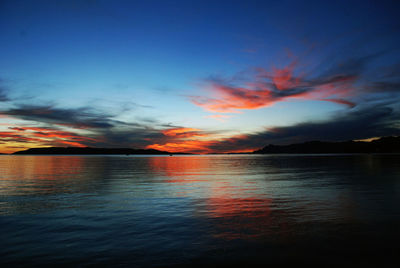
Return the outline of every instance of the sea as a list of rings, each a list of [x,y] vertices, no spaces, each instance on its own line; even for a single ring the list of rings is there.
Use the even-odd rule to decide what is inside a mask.
[[[226,267],[238,266],[249,267],[286,264],[295,265],[304,264],[319,267],[342,267],[347,265],[365,267],[400,267],[400,154],[347,154],[303,155],[295,154],[259,155],[234,154],[230,155],[113,156],[101,155],[90,156],[76,155],[0,155],[0,267],[90,267],[94,266],[127,267]]]

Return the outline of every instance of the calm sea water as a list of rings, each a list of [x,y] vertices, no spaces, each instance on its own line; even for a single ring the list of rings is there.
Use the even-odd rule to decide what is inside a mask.
[[[79,266],[104,265],[137,267],[203,265],[261,264],[291,263],[326,264],[388,264],[398,267],[400,247],[400,155],[208,155],[204,156],[0,156],[0,261],[1,265],[24,266],[64,265]]]

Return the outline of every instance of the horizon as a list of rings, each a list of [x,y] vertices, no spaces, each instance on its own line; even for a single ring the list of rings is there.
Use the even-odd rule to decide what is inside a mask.
[[[231,153],[233,152],[218,152],[198,153],[180,152],[166,151],[162,151],[155,149],[132,148],[130,147],[88,147],[90,146],[82,147],[73,147],[69,146],[65,147],[56,147],[52,146],[44,147],[34,147],[23,150],[17,151],[10,153],[0,153],[1,154],[12,154],[27,151],[30,149],[90,149],[98,149],[111,150],[115,149],[126,150],[134,150],[141,151],[139,150],[149,151],[153,150],[167,154],[175,154],[180,155],[178,154],[189,155],[201,155],[224,154],[251,154],[258,153],[264,149],[272,145],[276,147],[283,147],[295,145],[300,145],[304,144],[317,142],[324,143],[346,143],[350,142],[359,143],[363,143],[368,144],[377,141],[385,139],[395,138],[399,138],[400,136],[385,136],[383,137],[358,140],[352,140],[332,142],[328,141],[319,140],[315,140],[305,141],[301,143],[279,144],[269,144],[252,151],[237,152]],[[300,151],[299,154],[303,154]],[[132,155],[136,155],[133,152]],[[380,153],[385,153],[384,151]],[[125,154],[124,152],[120,154]]]
[[[400,136],[400,51],[400,29],[396,13],[400,4],[393,1],[344,1],[327,2],[309,1],[302,2],[290,1],[192,1],[188,3],[184,1],[89,1],[1,1],[0,6],[0,42],[4,44],[0,50],[0,153],[11,153],[31,148],[46,147],[80,147],[153,149],[176,153],[209,154],[251,152],[262,148],[269,144],[293,144],[316,140],[330,141],[371,140],[388,136]]]

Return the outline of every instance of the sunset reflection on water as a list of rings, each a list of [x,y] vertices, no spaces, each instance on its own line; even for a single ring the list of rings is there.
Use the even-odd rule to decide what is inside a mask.
[[[216,157],[212,158],[203,156],[191,156],[189,157],[155,157],[150,159],[150,165],[154,170],[154,172],[161,172],[167,177],[166,182],[174,184],[190,185],[189,189],[196,189],[197,191],[192,191],[188,190],[182,194],[190,197],[192,194],[197,199],[202,199],[202,204],[196,214],[200,217],[206,217],[213,220],[215,228],[213,232],[215,237],[226,240],[243,239],[247,240],[256,239],[266,235],[271,235],[272,229],[281,228],[287,228],[282,212],[278,222],[276,215],[271,218],[271,205],[273,200],[266,194],[261,191],[268,186],[266,182],[258,177],[247,176],[250,172],[245,171],[246,166],[241,166],[230,162],[228,166]],[[198,194],[198,189],[202,189],[200,197]]]
[[[400,200],[397,189],[400,172],[397,156],[347,156],[333,155],[321,156],[194,155],[190,156],[0,156],[0,225],[4,234],[0,244],[0,251],[4,264],[13,264],[22,260],[28,264],[34,262],[38,265],[69,262],[90,265],[116,262],[142,267],[170,265],[202,261],[209,263],[240,260],[268,263],[286,259],[345,258],[353,256],[376,256],[376,252],[395,253],[389,244],[398,238],[399,209],[396,205]]]
[[[84,174],[84,163],[85,159],[81,157],[51,156],[25,156],[21,157],[4,157],[2,158],[0,188],[0,193],[12,195],[39,194],[53,193],[59,191],[65,191],[67,186],[72,186],[71,183],[74,184],[73,180],[76,178],[82,179]]]

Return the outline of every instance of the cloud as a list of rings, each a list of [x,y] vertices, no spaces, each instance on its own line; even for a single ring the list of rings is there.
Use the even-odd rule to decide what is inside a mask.
[[[212,151],[208,148],[214,143],[214,141],[194,140],[187,140],[185,141],[169,142],[162,144],[152,144],[147,146],[146,148],[149,149],[153,149],[172,152],[194,153],[209,153]]]
[[[205,118],[210,118],[223,122],[227,119],[231,117],[230,115],[220,114],[213,114],[211,115],[205,116]]]
[[[395,103],[376,101],[378,102],[363,105],[351,110],[345,110],[332,116],[324,121],[307,121],[293,125],[287,126],[279,126],[271,127],[259,132],[235,135],[227,138],[220,138],[205,131],[195,130],[197,132],[206,134],[203,139],[196,139],[195,135],[169,136],[159,142],[148,145],[147,148],[177,152],[206,153],[226,153],[249,152],[256,150],[270,144],[289,144],[314,140],[331,141],[335,141],[356,140],[383,136],[400,135],[400,126],[398,120],[400,117],[400,112]]]
[[[201,130],[194,128],[187,128],[181,127],[177,128],[173,128],[161,131],[166,136],[174,137],[179,138],[197,137],[206,136],[206,134],[205,133],[201,133]]]
[[[213,132],[190,128],[179,127],[161,130],[164,136],[164,137],[145,147],[148,149],[154,149],[172,152],[195,153],[203,154],[210,153],[244,152],[249,152],[259,148],[258,147],[250,148],[242,148],[241,146],[234,148],[232,140],[236,140],[245,139],[246,135],[238,135],[228,138],[220,138],[217,132]],[[219,146],[220,144],[224,144],[223,146]],[[246,146],[248,145],[244,144],[242,145]]]
[[[97,142],[96,142],[95,146],[102,147],[121,147],[140,148],[144,148],[148,145],[164,139],[165,136],[161,133],[160,129],[147,126],[143,125],[143,126],[128,127],[128,128],[121,127],[117,127],[110,129],[106,129],[98,131],[96,133]]]
[[[395,136],[400,135],[400,126],[398,120],[400,117],[400,111],[394,107],[389,103],[376,103],[376,104],[364,106],[357,109],[344,112],[336,115],[324,121],[313,122],[309,121],[289,126],[279,126],[268,128],[264,131],[230,138],[216,143],[209,147],[210,150],[226,152],[234,149],[238,150],[252,148],[263,147],[269,144],[289,144],[314,140],[331,141],[343,141],[385,136]]]
[[[173,152],[198,153],[206,153],[211,151],[208,148],[213,141],[208,139],[212,137],[212,133],[207,132],[199,129],[194,128],[180,127],[173,127],[159,131],[163,136],[158,139],[148,140],[153,142],[145,147],[148,149],[154,149]]]
[[[400,114],[396,109],[388,105],[370,105],[350,112],[337,115],[330,120],[319,122],[306,122],[291,126],[274,128],[273,133],[270,137],[275,140],[283,139],[302,140],[330,140],[336,141],[367,138],[379,136],[394,135],[400,134],[400,130],[396,124]]]
[[[88,107],[70,108],[61,108],[55,105],[32,105],[13,103],[11,108],[4,108],[0,111],[0,115],[8,117],[10,121],[17,119],[27,121],[21,125],[10,127],[11,132],[3,133],[4,138],[8,134],[8,140],[16,142],[27,141],[35,141],[37,145],[53,146],[66,145],[70,146],[117,147],[126,147],[143,148],[152,143],[150,140],[159,140],[164,137],[159,128],[156,120],[141,122],[127,122],[114,119],[115,115],[104,112],[100,110]]]
[[[81,147],[85,146],[98,147],[119,147],[142,148],[157,141],[163,140],[166,136],[159,131],[166,127],[153,117],[139,116],[132,118],[133,122],[117,120],[116,118],[121,116],[125,113],[132,111],[132,107],[149,108],[140,104],[125,101],[117,103],[111,100],[106,103],[97,101],[93,106],[86,106],[74,108],[64,107],[55,103],[47,104],[38,104],[34,103],[31,97],[27,96],[16,98],[8,98],[9,90],[3,86],[3,80],[0,79],[0,101],[8,101],[7,105],[0,106],[0,118],[6,118],[6,123],[1,123],[0,126],[8,126],[8,131],[0,131],[0,136],[5,145],[0,149],[11,153],[10,148],[18,149],[31,147],[46,146],[74,146]],[[107,112],[110,102],[115,107],[112,112]]]
[[[399,135],[399,127],[400,73],[399,64],[389,60],[387,51],[367,54],[359,53],[335,54],[335,57],[328,57],[307,68],[308,62],[293,57],[289,63],[280,67],[252,68],[251,71],[242,72],[230,78],[213,77],[206,80],[206,87],[203,95],[189,97],[191,102],[214,114],[204,116],[217,120],[223,120],[232,116],[225,113],[234,113],[271,106],[280,102],[292,100],[314,100],[335,103],[349,108],[340,111],[323,121],[308,121],[288,126],[269,126],[262,131],[250,133],[238,128],[238,133],[245,133],[222,138],[219,133],[197,128],[162,123],[152,117],[139,116],[129,117],[132,122],[117,120],[128,111],[132,112],[136,108],[145,106],[134,103],[113,103],[112,107],[119,106],[118,112],[111,110],[108,101],[101,106],[91,103],[92,107],[67,108],[56,104],[36,104],[26,98],[22,104],[8,96],[8,91],[0,79],[0,102],[7,102],[0,109],[0,117],[6,117],[8,122],[18,121],[18,125],[11,125],[0,133],[0,139],[10,147],[19,148],[22,143],[31,146],[79,146],[148,148],[176,152],[207,153],[246,152],[258,149],[270,143],[277,144],[284,144],[315,140],[337,141],[355,139],[363,139],[380,136]],[[381,60],[384,55],[387,61]],[[374,61],[380,61],[377,66]]]
[[[259,145],[255,146],[249,146],[248,136],[244,135],[237,135],[232,137],[226,138],[218,138],[215,136],[210,136],[206,139],[202,140],[197,139],[172,139],[168,140],[163,143],[155,143],[147,146],[146,149],[154,149],[172,152],[195,153],[201,154],[214,153],[230,153],[247,152],[251,152],[259,148]]]
[[[48,128],[34,127],[13,127],[9,128],[17,131],[20,132],[28,133],[33,136],[41,138],[51,138],[68,139],[72,139],[76,141],[95,141],[97,140],[87,137],[82,136],[71,132]]]
[[[26,143],[35,142],[41,142],[42,140],[38,138],[26,137],[26,136],[22,134],[18,134],[14,132],[6,132],[2,131],[4,132],[0,132],[0,137],[3,142],[5,141],[10,142],[22,142]]]
[[[84,147],[86,142],[96,142],[96,140],[89,137],[84,136],[76,134],[75,133],[48,128],[32,127],[10,127],[8,128],[13,131],[5,132],[0,132],[0,137],[4,140],[11,142],[33,142],[43,144],[48,144],[67,145],[71,146]]]
[[[336,99],[332,98],[330,99],[320,99],[318,100],[324,101],[328,101],[336,103],[341,104],[347,105],[348,107],[352,108],[356,106],[356,104],[350,101],[343,99]]]
[[[389,101],[378,100],[365,105],[361,105],[349,110],[345,110],[323,121],[309,121],[289,126],[277,126],[266,128],[265,131],[236,135],[226,138],[219,138],[219,133],[212,132],[194,128],[167,125],[161,126],[153,126],[122,122],[105,117],[101,119],[107,124],[97,124],[101,113],[97,115],[87,113],[63,120],[61,116],[49,115],[50,109],[33,108],[32,117],[28,116],[27,111],[15,113],[23,109],[13,109],[7,114],[36,123],[41,123],[48,126],[33,126],[21,125],[8,127],[9,131],[0,132],[0,136],[3,142],[8,142],[10,146],[18,147],[15,143],[31,144],[45,146],[66,146],[129,147],[155,149],[174,152],[209,153],[249,152],[260,148],[270,143],[277,144],[284,144],[314,140],[338,140],[363,139],[377,136],[400,135],[400,129],[398,121],[400,114],[395,100]],[[63,114],[75,114],[82,109],[61,109],[53,107],[50,112],[62,111]],[[63,130],[66,124],[74,125],[76,128],[69,127],[70,131]],[[38,111],[45,111],[42,116]],[[80,128],[84,125],[91,128]]]
[[[25,120],[47,123],[69,126],[76,128],[109,128],[113,126],[110,114],[96,113],[87,107],[79,108],[59,108],[52,105],[17,105],[17,107],[0,111],[1,114]]]
[[[338,50],[330,57],[321,57],[320,61],[312,61],[306,58],[290,56],[289,63],[281,67],[272,66],[262,67],[253,67],[251,72],[246,72],[247,76],[240,75],[240,79],[236,76],[225,78],[214,76],[205,80],[205,84],[202,88],[204,94],[193,96],[189,96],[189,100],[194,104],[208,111],[216,113],[237,113],[247,110],[258,109],[271,106],[279,102],[291,100],[312,100],[332,102],[352,108],[363,103],[368,95],[380,93],[382,98],[386,95],[400,94],[400,71],[398,63],[390,65],[394,61],[388,58],[398,55],[392,54],[396,50],[389,48],[382,48],[378,51],[366,53],[364,49],[360,49],[361,45],[357,43],[357,45],[351,46],[344,51]],[[371,47],[368,51],[377,50]]]
[[[294,99],[323,100],[345,105],[351,108],[357,104],[348,99],[357,93],[355,85],[359,76],[358,72],[355,69],[360,67],[355,63],[345,65],[343,69],[331,70],[323,75],[318,77],[313,78],[308,75],[295,74],[295,68],[298,63],[294,61],[284,68],[272,68],[272,71],[268,71],[263,68],[255,68],[254,74],[248,81],[237,83],[231,79],[208,79],[208,89],[211,91],[212,97],[198,96],[190,96],[190,101],[194,104],[203,108],[208,111],[222,113],[236,113],[242,110],[257,109],[270,106],[278,102]],[[354,70],[350,70],[350,66],[354,67]]]

